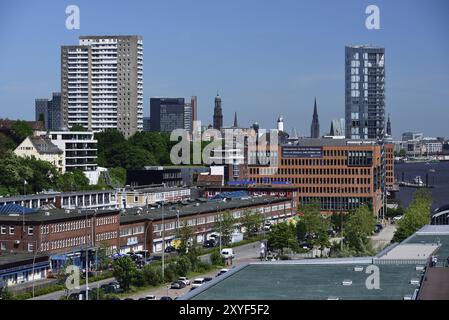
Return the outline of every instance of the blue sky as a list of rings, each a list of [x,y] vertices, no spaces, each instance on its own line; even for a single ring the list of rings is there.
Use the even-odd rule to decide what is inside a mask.
[[[149,97],[154,96],[198,96],[199,119],[208,124],[212,122],[213,100],[218,90],[223,98],[224,124],[232,124],[234,112],[238,112],[239,123],[246,126],[257,120],[264,128],[274,127],[278,115],[283,114],[287,131],[294,127],[302,134],[309,134],[315,95],[317,99],[321,131],[328,131],[331,119],[344,117],[344,46],[348,44],[372,44],[386,47],[386,107],[392,118],[393,136],[399,136],[403,131],[414,130],[422,131],[429,136],[449,136],[449,0],[415,1],[354,0],[336,1],[213,0],[115,1],[39,1],[1,0],[0,8],[0,117],[32,119],[34,115],[34,98],[50,98],[51,92],[60,90],[60,45],[77,44],[79,35],[93,35],[138,34],[144,37],[144,113],[149,116]],[[78,4],[81,14],[81,30],[65,29],[66,5]],[[375,3],[380,9],[380,30],[365,29],[365,7]]]

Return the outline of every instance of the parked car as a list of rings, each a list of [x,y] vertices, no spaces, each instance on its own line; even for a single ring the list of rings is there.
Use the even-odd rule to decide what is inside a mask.
[[[304,242],[300,244],[300,247],[304,249],[310,250],[313,249],[313,244],[305,242]]]
[[[212,248],[216,246],[216,241],[213,239],[208,240],[204,241],[203,246],[205,248]]]
[[[226,268],[222,269],[218,272],[217,277],[229,271],[229,269],[224,269]]]
[[[193,280],[192,284],[192,288],[196,288],[199,287],[205,283],[205,282],[204,278],[197,278]]]
[[[169,246],[165,248],[164,252],[167,253],[175,252],[176,250],[176,248],[172,246]]]
[[[375,227],[374,231],[375,233],[379,233],[383,228],[384,227],[380,224],[376,224]]]
[[[214,279],[211,277],[204,277],[205,282],[209,282],[210,281]]]
[[[181,281],[176,281],[172,283],[171,284],[170,288],[173,289],[181,289],[185,287],[186,287],[185,283]]]
[[[173,300],[171,297],[167,296],[163,296],[159,299],[162,300]]]
[[[221,254],[225,259],[234,258],[234,256],[233,249],[231,248],[224,248],[223,250],[222,248]]]
[[[178,281],[183,281],[181,282],[185,283],[186,286],[190,285],[190,279],[186,277],[180,277],[179,276]]]
[[[155,295],[148,295],[146,296],[139,299],[140,300],[156,300],[156,299]]]

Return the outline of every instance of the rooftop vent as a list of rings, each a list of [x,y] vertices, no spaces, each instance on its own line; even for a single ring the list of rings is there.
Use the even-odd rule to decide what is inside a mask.
[[[44,216],[50,216],[50,212],[48,211],[47,210],[44,214],[46,215]]]
[[[416,271],[424,271],[425,267],[426,266],[421,265],[417,265],[415,268]]]
[[[354,271],[358,272],[362,272],[364,268],[361,266],[355,266],[354,269]]]
[[[339,297],[335,296],[330,296],[326,299],[329,300],[339,300]]]
[[[65,213],[69,214],[67,213],[70,213],[70,211],[71,210],[67,209],[66,208]]]
[[[420,285],[420,280],[418,279],[411,279],[410,282],[410,284],[415,285]]]
[[[348,286],[352,285],[352,280],[351,280],[345,279],[347,280],[343,280],[342,285],[344,286]]]
[[[412,300],[412,298],[413,300],[412,295],[405,295],[403,298],[403,300]]]

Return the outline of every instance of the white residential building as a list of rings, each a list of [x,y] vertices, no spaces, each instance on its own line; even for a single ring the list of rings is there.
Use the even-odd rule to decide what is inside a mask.
[[[76,125],[80,125],[95,132],[102,131],[106,129],[117,129],[128,137],[139,131],[143,131],[143,39],[139,36],[80,36],[79,45],[61,46],[61,101],[63,113],[63,125],[69,129]]]
[[[49,131],[48,136],[51,140],[51,142],[64,152],[64,171],[82,170],[89,179],[92,185],[97,183],[100,172],[97,165],[97,140],[94,139],[94,132],[86,132],[78,131],[80,132],[64,131]]]

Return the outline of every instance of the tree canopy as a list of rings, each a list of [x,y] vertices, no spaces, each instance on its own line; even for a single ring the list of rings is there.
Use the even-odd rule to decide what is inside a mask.
[[[402,219],[397,222],[397,229],[394,235],[393,240],[395,242],[401,242],[414,233],[423,226],[429,222],[431,213],[432,203],[432,197],[430,192],[426,189],[419,189],[413,194],[413,199],[408,208],[406,209]]]

